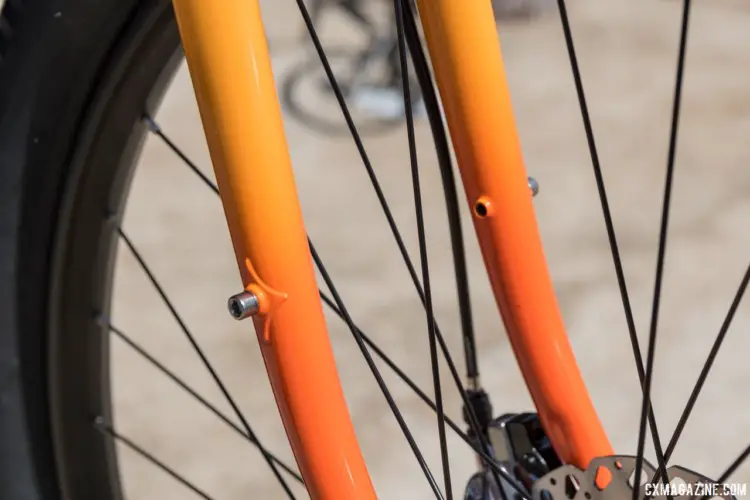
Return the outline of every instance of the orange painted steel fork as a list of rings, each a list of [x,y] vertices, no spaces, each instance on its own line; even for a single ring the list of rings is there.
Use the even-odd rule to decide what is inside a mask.
[[[296,190],[258,0],[173,0],[183,43],[244,287],[259,298],[260,312],[253,320],[284,426],[311,497],[338,500],[376,498],[347,409],[330,346]],[[475,208],[475,225],[492,285],[522,372],[552,442],[564,460],[584,467],[593,456],[612,453],[586,390],[564,331],[541,246],[516,132],[490,1],[484,0],[418,0],[431,57],[469,201]]]
[[[307,487],[315,499],[370,499],[376,497],[357,443],[340,384],[327,332],[304,228],[272,73],[271,63],[257,0],[174,0],[174,6],[226,217],[244,286],[259,298],[260,312],[254,320],[265,363],[286,431]]]
[[[493,290],[518,362],[545,429],[558,454],[566,462],[585,468],[593,457],[612,454],[612,449],[599,420],[577,366],[559,310],[544,256],[511,104],[491,2],[484,0],[418,0],[421,18],[466,194],[473,209],[474,223]]]

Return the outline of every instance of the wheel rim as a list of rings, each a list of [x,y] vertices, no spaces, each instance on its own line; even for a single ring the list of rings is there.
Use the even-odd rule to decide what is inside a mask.
[[[143,11],[132,23],[137,28],[124,37],[98,93],[99,99],[93,102],[89,114],[89,125],[79,137],[78,154],[70,163],[75,172],[64,196],[53,264],[52,284],[50,290],[50,317],[49,374],[52,421],[57,465],[63,494],[70,498],[120,498],[118,462],[112,441],[91,425],[97,417],[112,419],[109,385],[109,337],[102,321],[110,307],[110,293],[116,244],[113,231],[124,206],[128,186],[132,178],[134,161],[141,147],[146,128],[132,109],[123,109],[122,103],[140,99],[145,105],[156,105],[178,62],[179,37],[168,4],[163,3]],[[134,60],[143,66],[140,74],[133,70]],[[110,161],[114,150],[122,161],[118,163]],[[121,125],[133,133],[122,134]],[[120,99],[109,100],[109,95],[117,95]]]

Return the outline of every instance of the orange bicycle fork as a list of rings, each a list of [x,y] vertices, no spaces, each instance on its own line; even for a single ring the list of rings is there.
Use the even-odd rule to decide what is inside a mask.
[[[173,0],[184,48],[244,288],[256,312],[253,321],[282,420],[307,488],[313,498],[342,500],[377,498],[357,441],[341,387],[327,331],[300,208],[258,0]],[[474,222],[493,289],[518,361],[547,433],[563,461],[585,467],[592,457],[611,454],[611,449],[583,383],[564,330],[544,258],[511,109],[497,34],[490,1],[419,0],[420,14],[468,200],[474,208]]]

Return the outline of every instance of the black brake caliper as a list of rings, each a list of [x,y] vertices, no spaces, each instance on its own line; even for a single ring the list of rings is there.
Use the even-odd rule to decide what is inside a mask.
[[[534,482],[561,464],[542,427],[536,413],[520,413],[518,414],[507,414],[491,420],[485,427],[492,454],[497,464],[509,471],[526,490],[524,494],[528,497]],[[501,477],[499,485],[492,473],[487,469],[472,476],[467,486],[465,500],[516,500],[521,497],[517,489]]]

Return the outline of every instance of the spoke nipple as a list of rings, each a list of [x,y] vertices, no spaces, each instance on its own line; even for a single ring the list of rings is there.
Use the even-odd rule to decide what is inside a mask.
[[[160,132],[160,128],[159,126],[151,116],[147,114],[144,114],[142,118],[151,132],[156,133]]]
[[[234,319],[239,320],[245,319],[256,314],[260,308],[259,300],[252,292],[244,291],[229,298],[227,302],[227,305],[229,312]]]
[[[539,184],[536,179],[532,177],[528,177],[527,180],[528,181],[528,185],[532,193],[533,198],[534,197],[538,194],[539,190]]]

